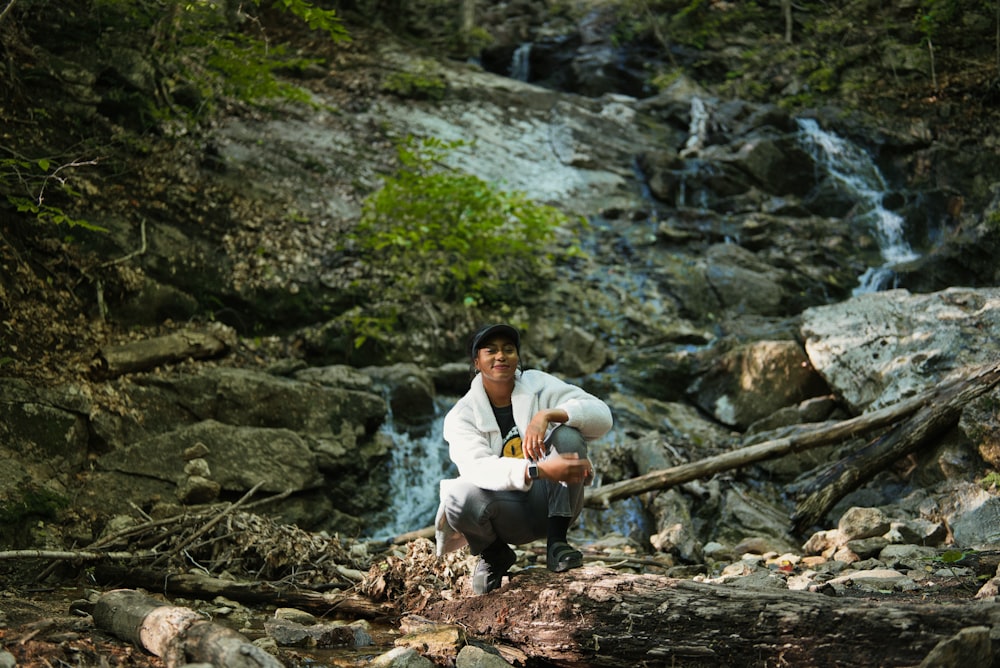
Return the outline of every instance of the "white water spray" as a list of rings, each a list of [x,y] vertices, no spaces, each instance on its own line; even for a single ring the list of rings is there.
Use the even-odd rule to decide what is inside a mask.
[[[697,96],[693,96],[691,102],[689,129],[689,136],[680,154],[681,159],[697,156],[704,146],[708,132],[708,125],[710,118],[708,109],[703,100]]]
[[[856,202],[856,217],[863,223],[868,225],[878,241],[883,261],[882,266],[869,268],[859,279],[859,285],[854,291],[854,295],[881,290],[893,279],[893,266],[919,257],[904,238],[904,221],[901,216],[884,208],[882,204],[882,197],[887,188],[884,178],[868,154],[859,147],[829,132],[822,130],[814,119],[800,119],[798,123],[800,130],[800,140],[835,183],[838,188]]]
[[[530,73],[530,55],[532,46],[530,42],[521,44],[513,53],[511,63],[509,70],[509,76],[514,79],[525,82],[529,81]]]
[[[390,490],[386,502],[388,519],[387,524],[374,530],[371,537],[375,539],[387,539],[432,525],[438,504],[440,479],[454,477],[456,473],[448,455],[447,445],[443,438],[444,402],[439,400],[438,413],[426,434],[418,437],[396,431],[391,416],[381,428],[382,434],[393,443],[392,459],[389,472]],[[447,403],[448,409],[455,401],[450,399]]]

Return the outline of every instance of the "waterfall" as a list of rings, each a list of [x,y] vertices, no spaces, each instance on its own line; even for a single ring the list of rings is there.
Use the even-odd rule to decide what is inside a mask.
[[[509,70],[509,76],[514,79],[526,82],[529,80],[530,72],[530,55],[532,46],[531,43],[523,43],[513,53]]]
[[[697,96],[693,96],[691,102],[689,126],[689,136],[685,145],[680,154],[681,158],[686,158],[698,155],[703,147],[706,139],[708,129],[709,115],[708,109],[704,102]]]
[[[438,504],[439,494],[439,483],[441,479],[455,477],[457,473],[449,457],[447,445],[443,437],[444,416],[456,399],[437,399],[437,413],[427,432],[419,437],[397,430],[390,414],[381,428],[382,432],[393,444],[389,473],[390,489],[386,503],[385,524],[372,530],[371,537],[376,540],[387,539],[432,525]]]
[[[893,267],[900,263],[912,260],[918,257],[904,237],[904,221],[901,216],[884,208],[882,204],[883,194],[887,188],[884,178],[868,154],[861,148],[829,132],[822,130],[814,119],[799,119],[800,141],[812,154],[814,158],[840,191],[856,202],[856,217],[870,228],[878,242],[883,262],[882,266],[869,268],[859,278],[859,285],[854,291],[855,295],[891,287],[894,276]]]

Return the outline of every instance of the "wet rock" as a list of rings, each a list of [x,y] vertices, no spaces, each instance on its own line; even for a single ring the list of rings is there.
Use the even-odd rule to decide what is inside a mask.
[[[387,652],[374,658],[369,665],[373,668],[434,668],[434,663],[420,654],[417,650],[410,647],[397,647]]]
[[[114,451],[99,458],[97,463],[104,470],[145,476],[178,483],[184,480],[185,462],[181,454],[184,449],[198,442],[206,444],[210,451],[205,460],[214,472],[214,480],[226,491],[244,492],[260,482],[262,491],[281,492],[288,489],[303,490],[318,487],[322,482],[315,455],[299,435],[289,430],[233,426],[210,420],[141,441],[126,449]]]
[[[186,505],[191,505],[209,503],[218,499],[222,487],[219,483],[202,476],[196,475],[185,477],[179,484],[176,491],[176,495],[179,502]]]
[[[491,651],[474,645],[467,645],[460,650],[456,659],[455,668],[507,668],[513,665],[502,658],[495,650]]]
[[[993,661],[992,641],[990,628],[985,626],[963,628],[952,637],[937,644],[920,664],[920,668],[963,668],[967,666],[988,665]]]
[[[432,378],[423,366],[409,363],[403,363],[384,367],[367,367],[363,371],[370,375],[375,386],[384,392],[394,420],[403,428],[425,425],[435,416],[435,386]]]
[[[371,638],[363,628],[348,624],[331,624],[321,623],[303,624],[283,617],[270,619],[264,622],[265,631],[281,646],[290,647],[363,647],[371,644]]]

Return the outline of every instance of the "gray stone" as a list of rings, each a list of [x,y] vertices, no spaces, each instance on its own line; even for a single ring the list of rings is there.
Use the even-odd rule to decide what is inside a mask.
[[[950,638],[938,643],[921,663],[919,668],[965,668],[971,666],[982,666],[991,665],[993,658],[991,631],[988,626],[964,628]]]
[[[882,510],[876,508],[851,507],[841,517],[838,524],[838,528],[843,536],[848,540],[854,540],[868,538],[876,536],[881,536],[888,532],[891,527],[891,523]]]
[[[862,294],[838,304],[808,308],[803,312],[802,331],[811,364],[856,412],[887,406],[941,383],[949,373],[968,365],[984,364],[991,361],[995,342],[1000,335],[1000,288],[950,288],[931,294],[912,294],[902,289]]]
[[[455,664],[455,668],[507,668],[513,664],[509,663],[496,653],[487,651],[480,647],[472,645],[467,645],[458,652]]]
[[[433,662],[419,654],[415,649],[407,647],[398,647],[372,659],[369,665],[373,668],[433,668]]]

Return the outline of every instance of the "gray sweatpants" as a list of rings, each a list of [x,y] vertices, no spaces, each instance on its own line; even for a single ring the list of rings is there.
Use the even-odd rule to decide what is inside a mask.
[[[550,480],[537,480],[528,491],[501,491],[485,490],[468,483],[456,484],[452,493],[443,499],[445,514],[449,525],[464,535],[469,544],[471,553],[477,555],[499,539],[508,544],[520,545],[546,537],[549,516],[571,517],[571,522],[577,518],[582,510],[584,498],[584,484],[568,485]],[[552,431],[546,441],[549,448],[547,458],[561,454],[577,453],[581,459],[587,457],[587,445],[579,430],[562,425]]]

